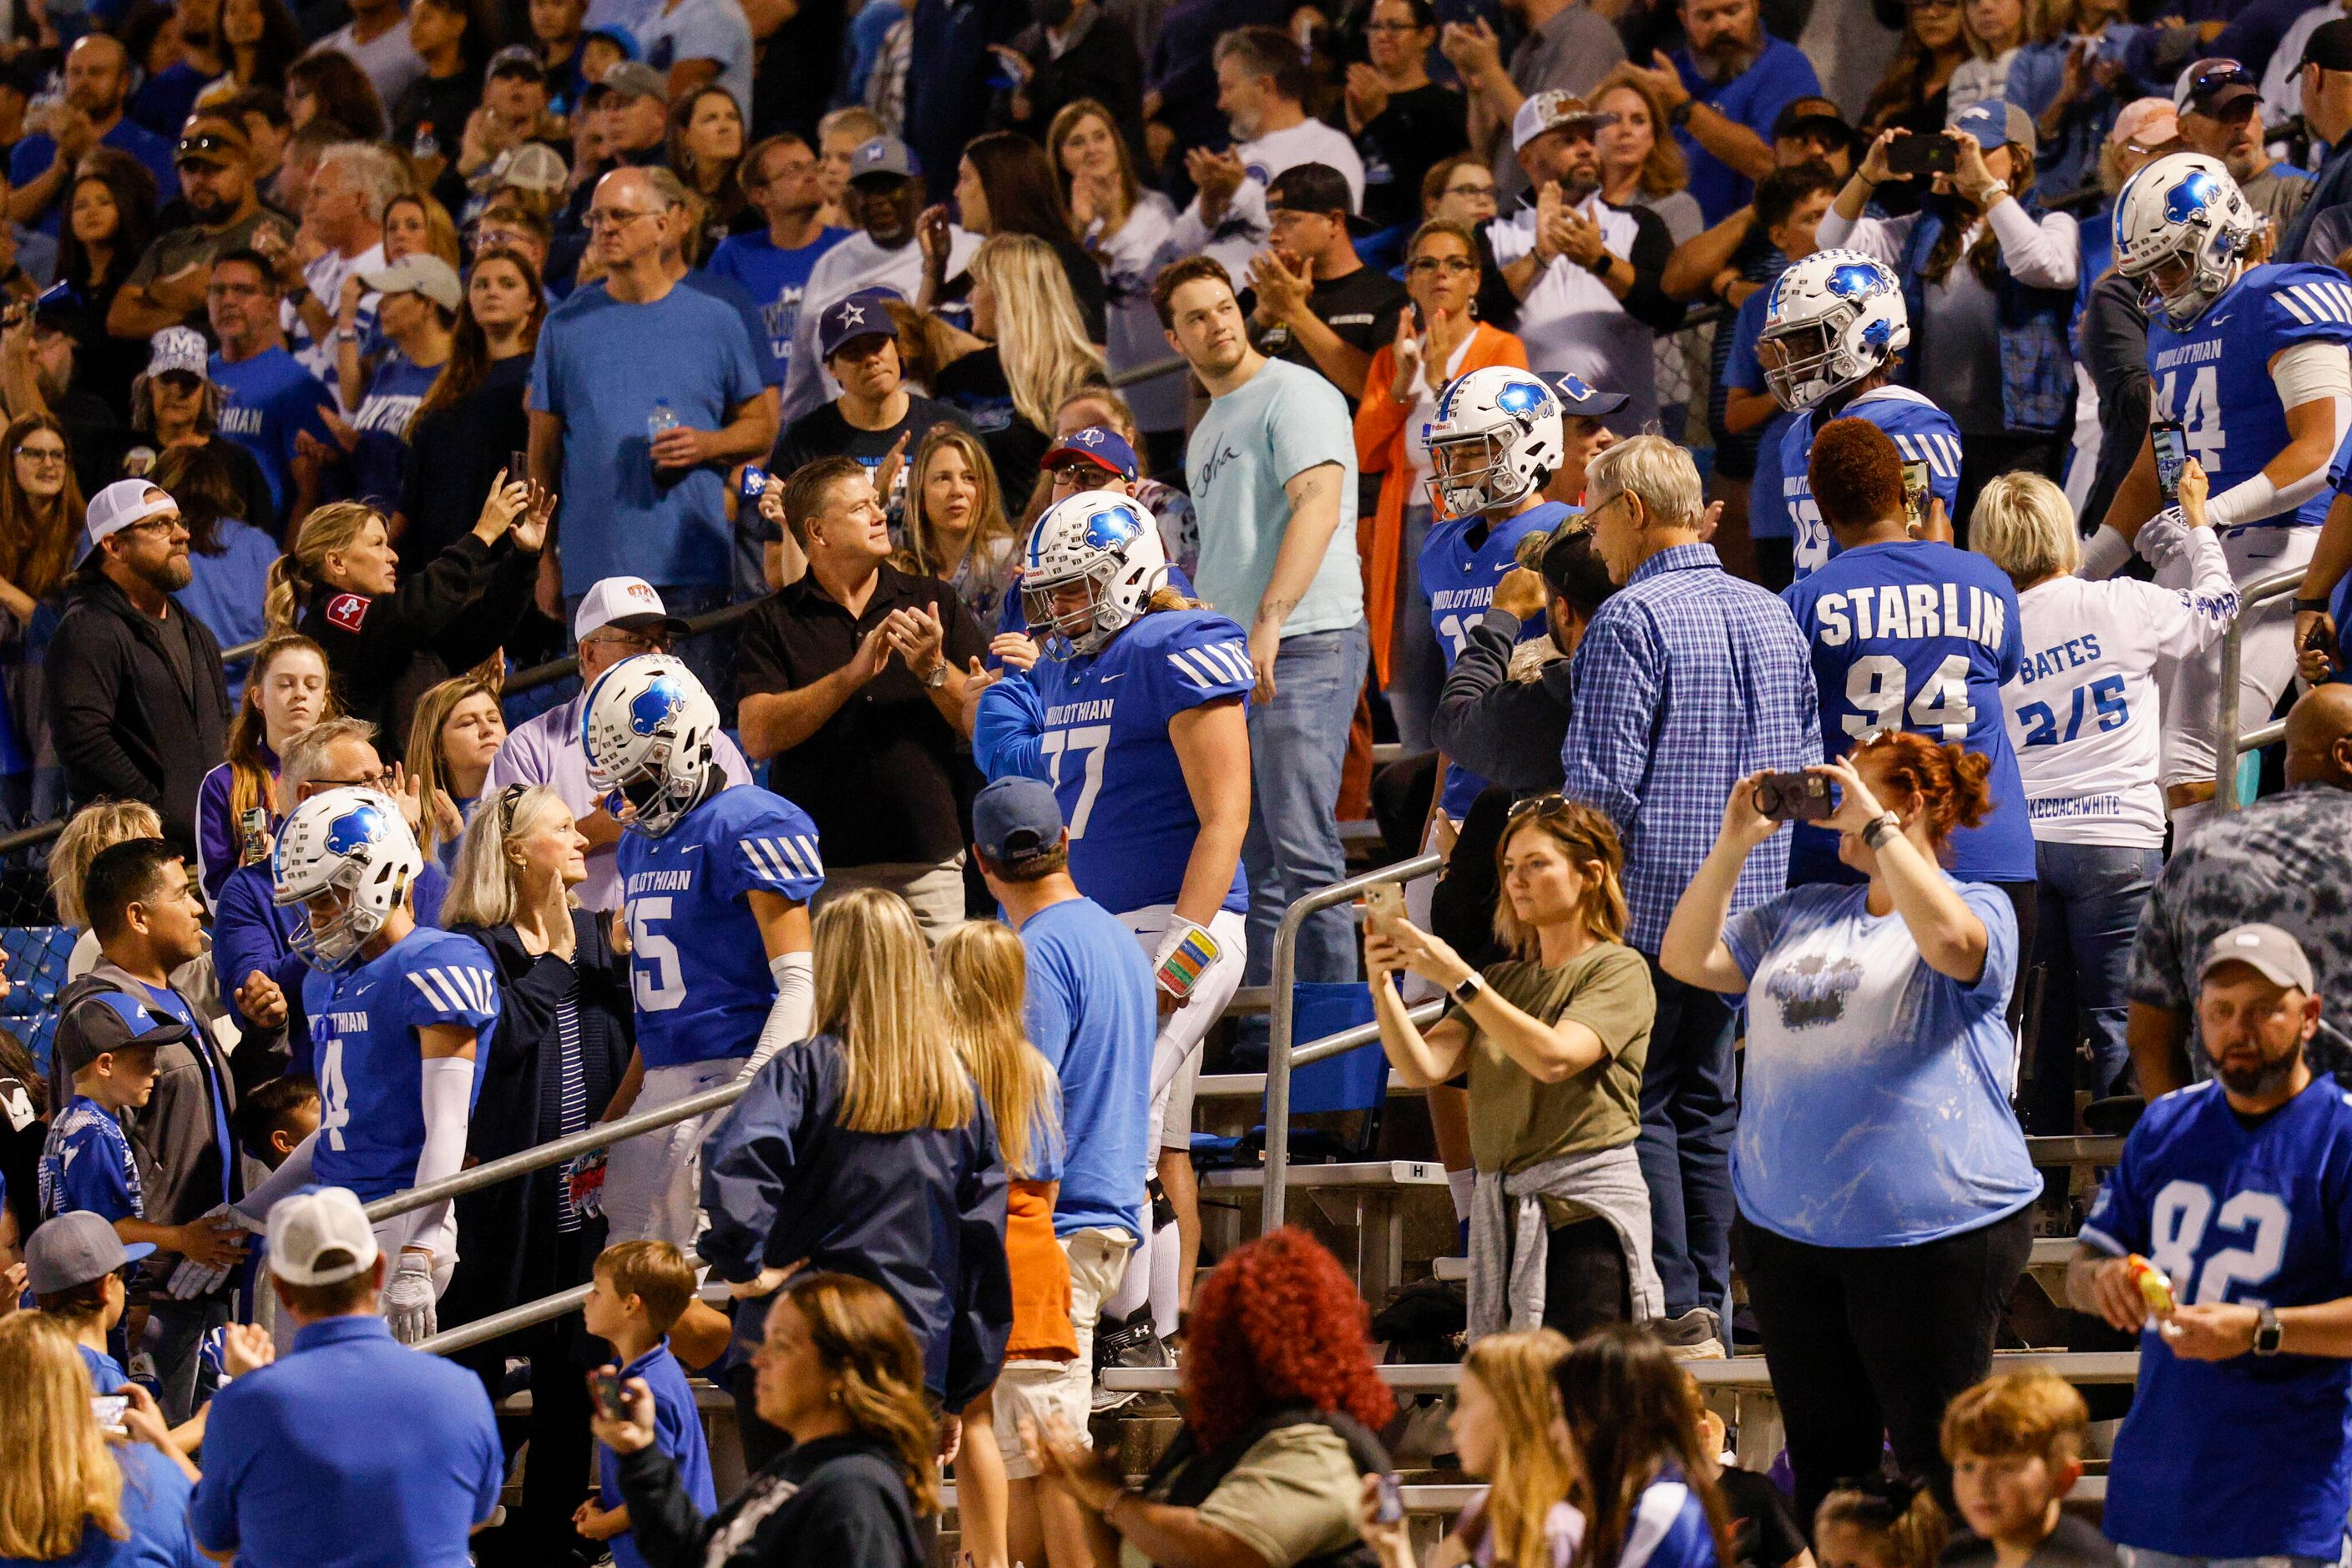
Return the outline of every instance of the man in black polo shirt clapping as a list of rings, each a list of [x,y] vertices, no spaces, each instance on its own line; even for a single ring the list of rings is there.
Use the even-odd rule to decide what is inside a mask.
[[[808,559],[807,574],[761,603],[745,624],[738,656],[739,725],[745,752],[755,761],[773,759],[769,787],[800,805],[818,825],[827,877],[816,906],[853,887],[881,887],[901,895],[934,941],[961,921],[964,908],[963,834],[955,794],[959,743],[963,738],[963,671],[987,650],[982,630],[946,583],[899,572],[887,562],[892,549],[886,518],[865,468],[855,458],[834,456],[805,464],[786,480],[782,496],[784,525]]]

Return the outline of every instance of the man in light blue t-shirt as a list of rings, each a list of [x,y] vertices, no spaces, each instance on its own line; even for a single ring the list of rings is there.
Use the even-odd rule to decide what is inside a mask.
[[[751,119],[751,99],[753,70],[753,37],[746,14],[737,0],[667,0],[652,7],[633,27],[648,65],[670,81],[673,100],[686,96],[677,86],[676,67],[691,66],[697,76],[729,91],[747,126]]]
[[[564,498],[558,517],[567,616],[592,584],[609,576],[636,576],[653,584],[671,612],[690,616],[726,602],[733,561],[723,476],[732,465],[763,458],[776,436],[777,416],[750,331],[735,308],[696,289],[677,286],[661,257],[667,237],[690,219],[667,172],[631,167],[604,175],[587,212],[595,258],[604,268],[604,288],[581,290],[551,313],[540,338],[528,399],[532,478]],[[683,643],[677,652],[714,690],[726,689],[724,658],[699,637]]]
[[[1168,342],[1199,376],[1213,398],[1191,439],[1185,467],[1202,539],[1196,590],[1212,606],[1245,627],[1257,684],[1249,710],[1253,781],[1251,823],[1243,853],[1250,884],[1248,984],[1265,984],[1271,975],[1273,935],[1286,906],[1346,874],[1335,813],[1351,721],[1364,681],[1369,644],[1355,533],[1358,474],[1350,409],[1337,387],[1316,372],[1266,358],[1253,349],[1227,273],[1212,258],[1194,257],[1164,269],[1152,292]],[[1353,918],[1341,907],[1313,916],[1299,935],[1297,978],[1344,983],[1357,977]]]

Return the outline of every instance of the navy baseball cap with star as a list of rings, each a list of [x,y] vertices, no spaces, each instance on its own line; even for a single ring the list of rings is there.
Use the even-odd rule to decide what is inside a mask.
[[[1057,441],[1041,460],[1041,467],[1052,468],[1060,459],[1066,458],[1083,459],[1131,484],[1138,478],[1139,464],[1131,445],[1115,430],[1102,425],[1082,428]]]
[[[820,314],[817,335],[821,360],[828,360],[844,346],[858,339],[872,336],[896,336],[896,329],[887,305],[901,297],[894,290],[877,288],[858,290],[825,307]]]

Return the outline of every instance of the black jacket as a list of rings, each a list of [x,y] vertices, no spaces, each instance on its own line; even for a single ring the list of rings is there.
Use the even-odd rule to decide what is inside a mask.
[[[495,1047],[479,1066],[480,1090],[467,1130],[468,1160],[485,1163],[550,1141],[561,1134],[562,1058],[556,1010],[568,995],[577,1001],[578,1047],[587,1121],[601,1117],[628,1064],[634,1037],[627,961],[613,952],[603,921],[590,911],[572,911],[576,947],[572,960],[528,953],[513,927],[453,926],[488,949],[499,977],[500,1025]],[[439,1309],[443,1322],[455,1326],[585,1282],[599,1237],[587,1235],[575,1249],[577,1278],[567,1277],[557,1224],[560,1168],[552,1167],[457,1199],[461,1256]],[[583,1219],[583,1231],[602,1232],[602,1220]]]
[[[165,837],[189,855],[194,853],[197,799],[204,775],[224,757],[230,714],[219,643],[203,623],[175,603],[161,621],[138,610],[122,589],[94,569],[75,575],[65,591],[65,610],[50,644],[45,668],[53,734],[70,799],[77,805],[102,798],[143,801],[158,809]]]
[[[709,1225],[698,1245],[715,1279],[732,1283],[753,1279],[764,1267],[804,1262],[809,1269],[845,1272],[883,1286],[898,1303],[925,1354],[927,1384],[947,1410],[960,1411],[997,1379],[1012,1324],[1011,1289],[1003,1246],[1008,1183],[984,1103],[962,1128],[879,1133],[851,1131],[839,1125],[845,1079],[842,1047],[829,1034],[777,1052],[756,1074],[747,1092],[705,1138],[701,1152],[701,1198]],[[747,1352],[762,1332],[767,1302],[746,1302],[736,1309],[736,1346]]]
[[[2102,523],[2116,491],[2132,468],[2147,437],[2152,388],[2147,363],[2147,313],[2140,301],[2140,285],[2111,270],[2092,283],[2079,323],[2083,363],[2094,380],[2099,404],[2101,438],[2094,480],[2081,514],[2084,525],[2094,528]]]
[[[1431,723],[1431,740],[1445,755],[1482,777],[1523,796],[1559,788],[1564,777],[1562,749],[1570,713],[1570,659],[1552,659],[1533,682],[1512,680],[1507,672],[1521,625],[1517,618],[1490,605],[1471,626],[1467,638],[1444,684]]]
[[[619,1486],[629,1510],[632,1540],[651,1568],[699,1568],[712,1561],[740,1568],[921,1568],[930,1558],[916,1534],[909,1499],[896,1457],[883,1443],[858,1434],[815,1440],[789,1449],[755,1475],[743,1491],[710,1517],[702,1516],[680,1482],[675,1462],[656,1445],[619,1458]],[[709,1554],[713,1537],[730,1527],[743,1534],[733,1551],[715,1560]]]
[[[1034,71],[1024,94],[1030,111],[1025,121],[1012,118],[1012,91],[999,89],[996,119],[1000,124],[1016,128],[1041,141],[1061,108],[1076,100],[1092,99],[1110,109],[1118,133],[1128,142],[1131,163],[1140,170],[1147,158],[1140,112],[1143,65],[1132,35],[1120,22],[1097,7],[1091,15],[1085,32],[1058,57],[1054,55],[1042,25],[1034,24],[1018,34],[1013,44],[1030,62]]]
[[[509,536],[486,546],[470,531],[386,595],[322,590],[303,616],[298,628],[322,647],[343,712],[377,725],[376,750],[387,764],[404,756],[408,712],[423,687],[481,662],[511,637],[530,605],[541,556],[516,547]]]

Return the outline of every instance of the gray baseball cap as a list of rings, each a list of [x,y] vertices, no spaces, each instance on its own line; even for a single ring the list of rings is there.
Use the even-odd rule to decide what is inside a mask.
[[[79,1210],[60,1214],[36,1229],[22,1249],[29,1289],[37,1297],[62,1293],[119,1271],[154,1252],[152,1244],[124,1244],[105,1217],[92,1211]]]
[[[2312,994],[2316,993],[2314,971],[2300,943],[2284,929],[2266,923],[2251,923],[2225,931],[2212,942],[2198,973],[2200,983],[2221,966],[2233,963],[2244,963],[2279,986],[2296,988]]]

